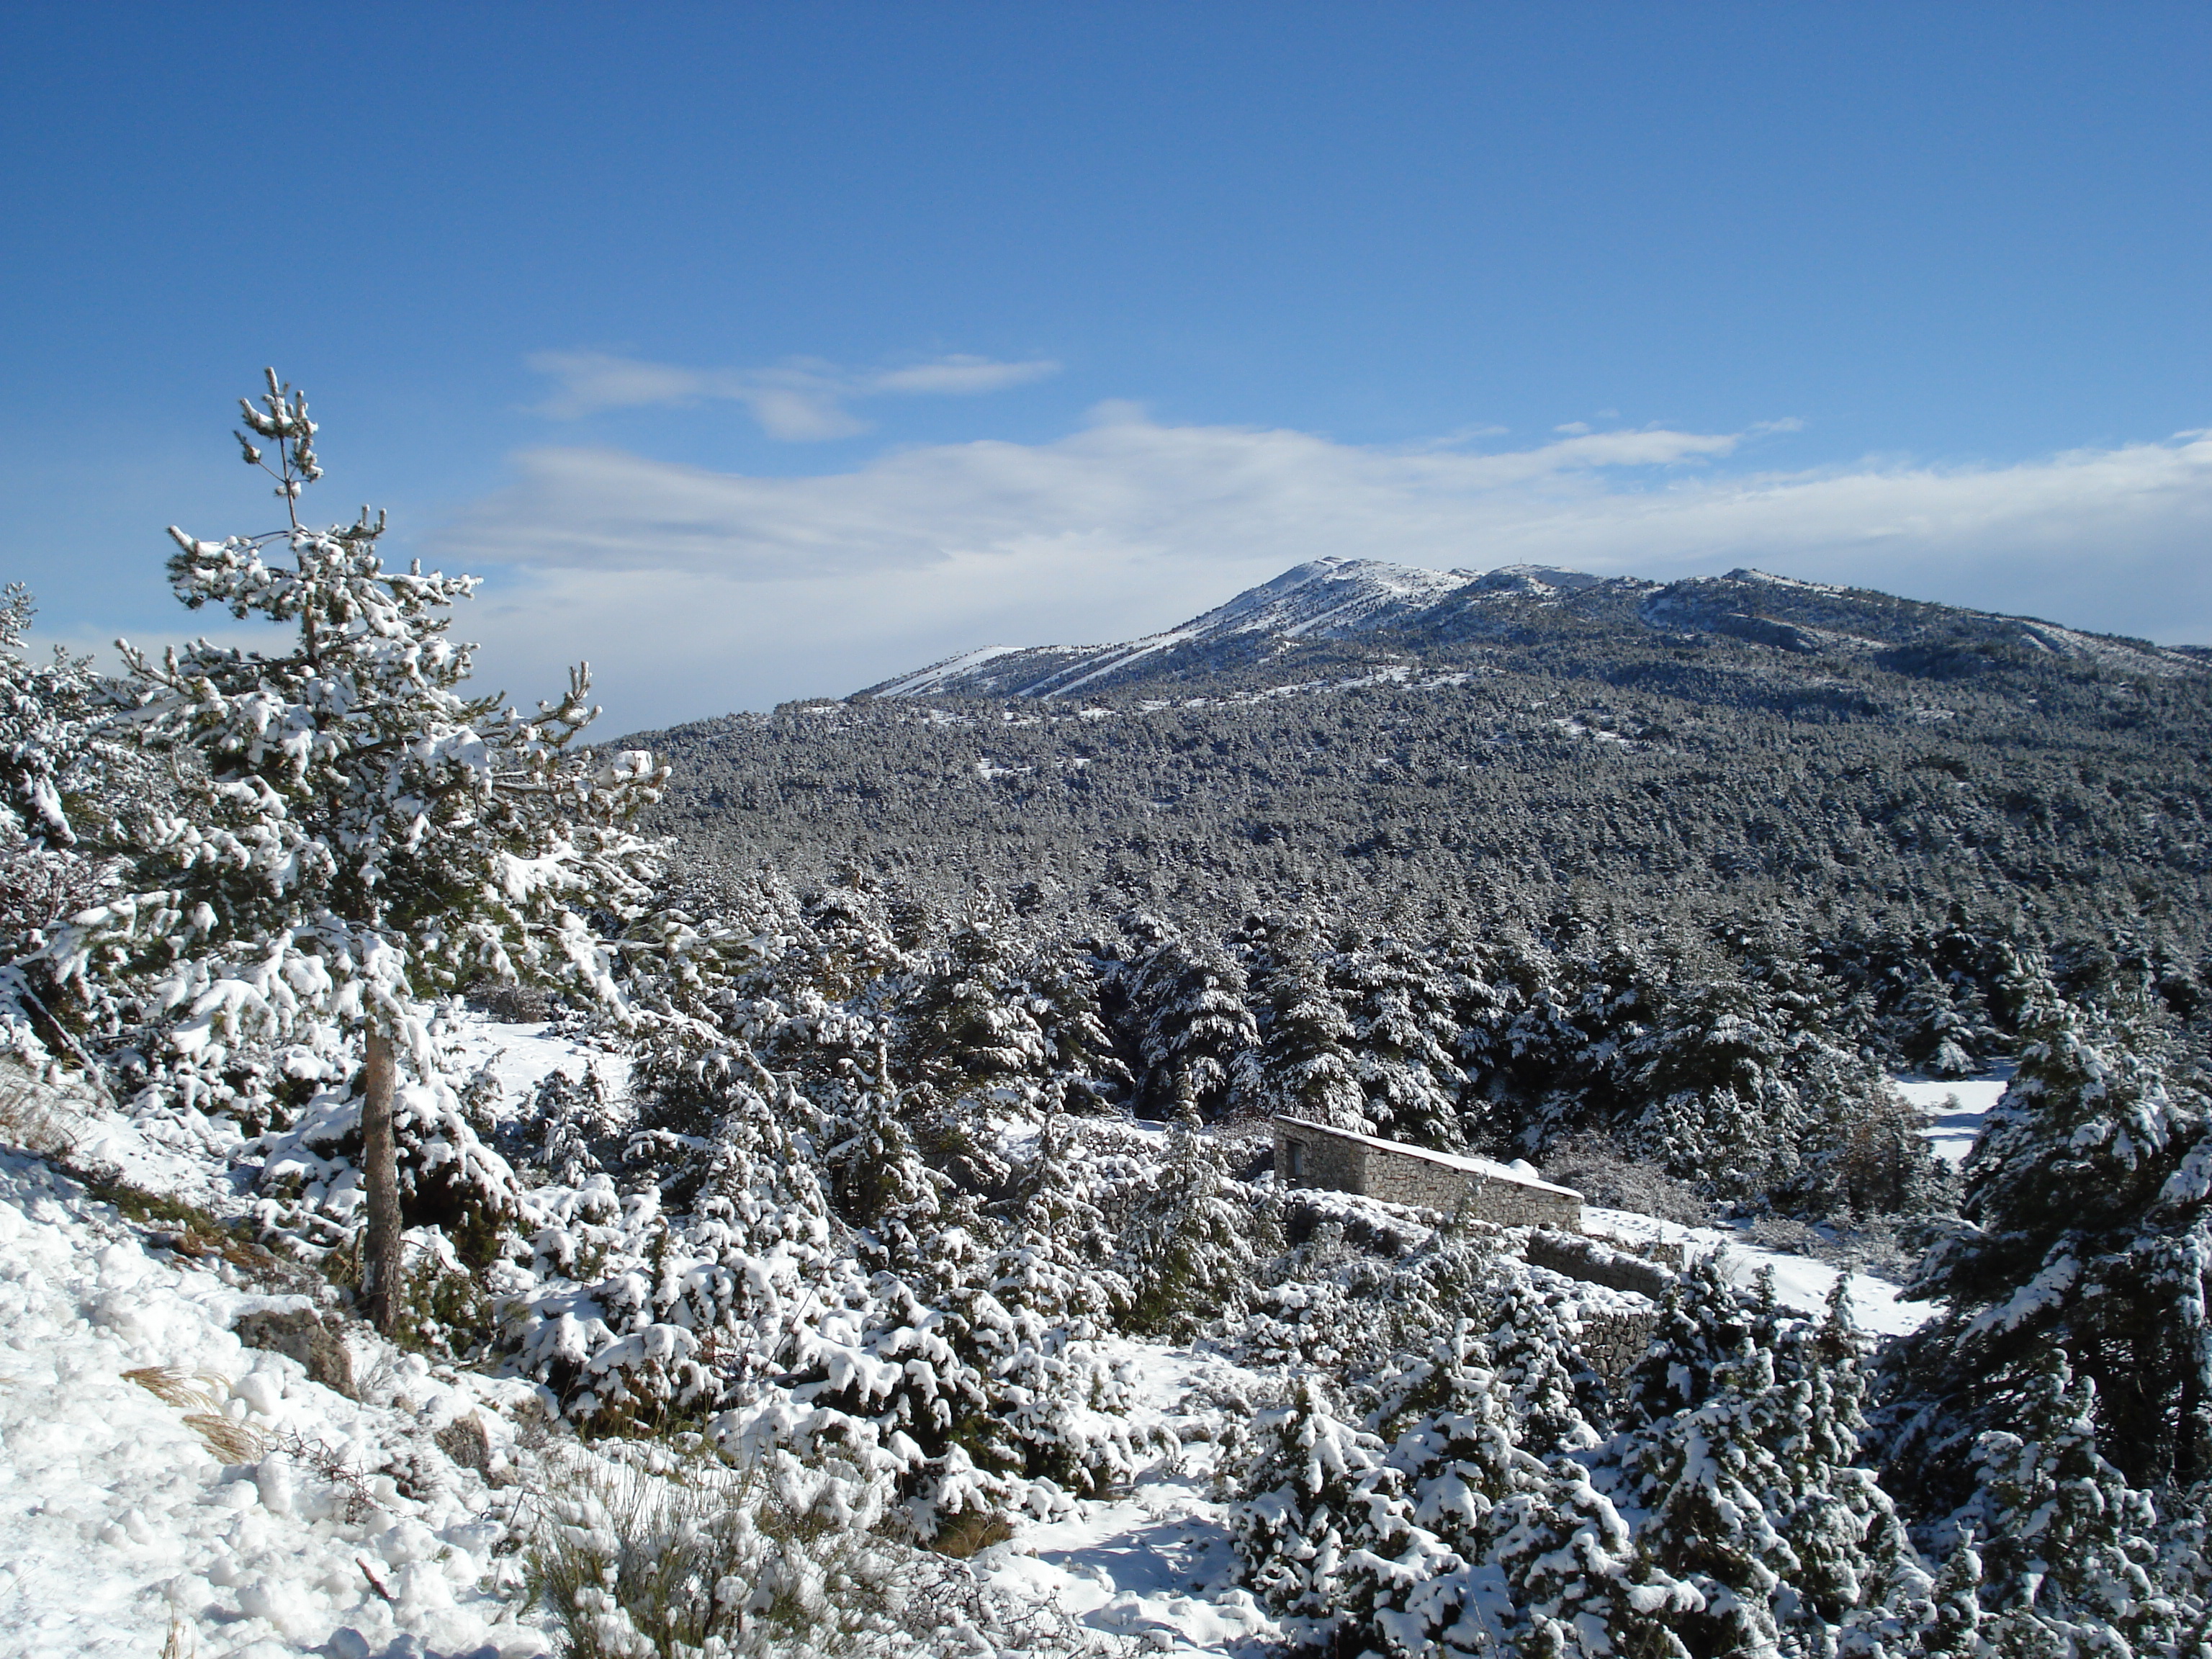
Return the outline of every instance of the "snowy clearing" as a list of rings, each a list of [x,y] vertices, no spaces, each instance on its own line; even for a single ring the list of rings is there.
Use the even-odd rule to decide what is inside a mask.
[[[1824,1262],[1753,1246],[1741,1235],[1724,1228],[1690,1227],[1632,1212],[1584,1206],[1584,1229],[1592,1235],[1633,1243],[1659,1243],[1700,1254],[1722,1251],[1730,1281],[1748,1288],[1764,1268],[1773,1271],[1777,1298],[1783,1306],[1807,1314],[1819,1314],[1842,1271]],[[1902,1300],[1894,1285],[1867,1273],[1849,1273],[1849,1291],[1856,1322],[1863,1329],[1884,1337],[1917,1329],[1938,1311],[1932,1304]]]
[[[1897,1091],[1927,1119],[1927,1139],[1938,1155],[1955,1166],[1962,1163],[1978,1136],[1984,1120],[2008,1085],[2013,1068],[2008,1065],[1977,1078],[1954,1080],[1932,1080],[1906,1078],[1892,1079]]]

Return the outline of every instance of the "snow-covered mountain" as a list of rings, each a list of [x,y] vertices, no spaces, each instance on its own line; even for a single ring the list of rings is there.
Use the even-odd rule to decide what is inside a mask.
[[[1610,625],[1638,634],[1717,634],[1787,653],[1884,657],[1886,665],[1914,672],[1914,661],[2014,653],[2094,661],[2119,672],[2160,677],[2202,672],[2209,659],[2202,648],[2172,648],[2064,628],[2051,623],[1738,569],[1722,576],[1662,583],[1526,565],[1442,572],[1369,559],[1325,558],[1299,565],[1175,628],[1125,642],[1089,646],[982,647],[868,687],[860,696],[975,696],[1058,698],[1158,677],[1179,678],[1245,667],[1292,641],[1332,641],[1388,633],[1413,650],[1559,625]]]
[[[1529,566],[1506,567],[1484,574],[1462,569],[1443,572],[1374,560],[1328,558],[1303,563],[1173,629],[1122,643],[1076,647],[989,647],[965,653],[866,689],[863,696],[984,695],[1055,697],[1121,678],[1164,653],[1243,662],[1267,641],[1284,639],[1337,639],[1406,625],[1462,592],[1547,594],[1579,591],[1601,580],[1583,574]]]

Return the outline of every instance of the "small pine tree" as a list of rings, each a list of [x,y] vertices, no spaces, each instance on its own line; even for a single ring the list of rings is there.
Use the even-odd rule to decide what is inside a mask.
[[[125,981],[160,1017],[167,1045],[188,1056],[253,1036],[280,1039],[319,1022],[359,1035],[364,1055],[362,1114],[368,1202],[363,1284],[372,1315],[388,1330],[398,1318],[400,1208],[392,1112],[403,1055],[426,1079],[438,1067],[423,1000],[482,979],[565,981],[608,1005],[622,1006],[611,954],[586,918],[641,909],[654,854],[623,826],[666,775],[644,753],[585,759],[566,750],[592,718],[586,669],[575,672],[567,695],[529,717],[464,692],[473,651],[447,638],[449,609],[473,592],[475,579],[386,570],[376,550],[383,516],[315,532],[297,516],[301,489],[322,476],[306,402],[270,374],[260,409],[244,400],[244,459],[274,476],[289,523],[264,534],[204,542],[172,527],[171,586],[183,604],[297,627],[292,648],[272,656],[198,641],[155,659],[124,647],[138,735],[151,750],[191,750],[205,767],[185,814],[153,814],[140,828],[139,877],[161,883],[81,915],[48,945],[45,957],[64,981]]]
[[[1776,1595],[1802,1566],[1780,1527],[1779,1496],[1788,1480],[1770,1443],[1786,1419],[1789,1401],[1777,1390],[1772,1353],[1747,1338],[1711,1372],[1703,1403],[1649,1425],[1634,1436],[1622,1459],[1649,1518],[1638,1530],[1638,1541],[1657,1566],[1698,1592],[1705,1607],[1676,1626],[1694,1652],[1772,1653],[1780,1640]]]
[[[1988,1650],[1983,1634],[1984,1618],[1979,1595],[1984,1571],[1980,1555],[1975,1551],[1973,1529],[1966,1528],[1936,1577],[1930,1592],[1928,1615],[1910,1650],[1918,1659],[1980,1659]]]
[[[1170,1132],[1168,1151],[1155,1186],[1135,1210],[1124,1233],[1121,1269],[1133,1290],[1130,1327],[1143,1333],[1186,1339],[1213,1319],[1234,1317],[1250,1294],[1260,1256],[1261,1220],[1248,1197],[1233,1188],[1191,1110]]]
[[[1437,1339],[1422,1359],[1401,1362],[1375,1384],[1382,1401],[1370,1420],[1388,1448],[1383,1462],[1360,1486],[1361,1512],[1342,1571],[1340,1595],[1346,1633],[1371,1631],[1393,1651],[1411,1653],[1468,1650],[1466,1638],[1483,1626],[1481,1568],[1497,1536],[1495,1513],[1505,1500],[1543,1485],[1545,1466],[1521,1447],[1510,1406],[1510,1387],[1491,1368],[1468,1322]]]
[[[1692,1652],[1676,1632],[1708,1611],[1705,1595],[1656,1565],[1614,1504],[1594,1484],[1589,1469],[1573,1459],[1559,1459],[1539,1489],[1516,1494],[1498,1507],[1494,1559],[1506,1583],[1510,1612],[1495,1650],[1560,1659],[1686,1659]]]
[[[946,1098],[989,1096],[994,1091],[1031,1084],[1044,1073],[1051,1060],[1051,1045],[1030,1008],[1010,951],[990,918],[972,917],[954,930],[944,947],[916,978],[899,1009],[899,1068],[907,1079],[927,1083]]]
[[[1384,1447],[1376,1437],[1354,1426],[1322,1376],[1309,1373],[1294,1380],[1284,1407],[1260,1413],[1241,1442],[1231,1449],[1224,1495],[1231,1500],[1228,1522],[1243,1581],[1272,1612],[1282,1616],[1333,1625],[1340,1609],[1340,1574],[1358,1517],[1362,1482],[1380,1465]]]
[[[2014,1639],[2033,1632],[2079,1650],[2160,1650],[2174,1637],[2171,1605],[2158,1593],[2148,1571],[2156,1559],[2156,1517],[2148,1497],[2133,1490],[2100,1453],[2094,1421],[2094,1382],[2074,1376],[2063,1351],[2053,1349],[2044,1358],[2019,1433],[1995,1430],[1982,1435],[1976,1451],[1988,1524],[1984,1595]]]

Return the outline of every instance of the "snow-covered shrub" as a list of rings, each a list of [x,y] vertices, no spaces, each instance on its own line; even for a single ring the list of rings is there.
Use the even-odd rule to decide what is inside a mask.
[[[1294,1378],[1283,1405],[1262,1413],[1223,1449],[1223,1493],[1231,1503],[1228,1521],[1243,1578],[1270,1611],[1332,1629],[1341,1603],[1343,1562],[1358,1534],[1362,1483],[1382,1462],[1384,1443],[1357,1425],[1323,1376],[1310,1373]]]
[[[1508,1384],[1490,1367],[1486,1352],[1465,1322],[1418,1357],[1404,1356],[1371,1385],[1380,1401],[1367,1419],[1387,1450],[1360,1486],[1358,1512],[1340,1574],[1340,1614],[1346,1632],[1372,1632],[1393,1653],[1419,1653],[1478,1646],[1486,1613],[1496,1617],[1495,1577],[1483,1572],[1495,1533],[1493,1511],[1513,1495],[1541,1485],[1545,1466],[1522,1449]]]
[[[847,1287],[843,1304],[798,1333],[785,1382],[788,1395],[761,1408],[750,1431],[810,1451],[824,1449],[894,1479],[908,1525],[926,1540],[963,1517],[1059,1508],[1066,1492],[1089,1492],[1132,1478],[1146,1446],[1126,1417],[1127,1390],[1085,1338],[1094,1328],[1080,1304],[1053,1315],[1051,1285],[1028,1279],[1036,1255],[1015,1241],[994,1249],[978,1232],[980,1219],[957,1206],[915,1242],[927,1267],[875,1273],[864,1285]]]
[[[395,1093],[393,1120],[402,1217],[407,1229],[438,1229],[468,1270],[477,1271],[520,1253],[524,1190],[507,1161],[478,1138],[453,1088],[439,1078],[428,1084],[407,1084]],[[355,1239],[363,1219],[362,1102],[356,1074],[313,1095],[291,1129],[268,1139],[258,1182],[262,1194],[276,1202],[269,1218],[275,1225],[303,1229],[306,1241],[326,1245]]]
[[[579,1449],[548,1461],[550,1484],[526,1556],[532,1600],[553,1616],[572,1659],[736,1659],[912,1653],[936,1625],[925,1561],[875,1531],[883,1512],[882,1486],[775,1454],[757,1465],[736,1468],[702,1452],[639,1455],[612,1461]]]
[[[605,1175],[588,1178],[580,1188],[546,1188],[532,1195],[544,1219],[532,1240],[536,1285],[517,1300],[505,1334],[526,1371],[552,1389],[572,1419],[601,1431],[720,1410],[744,1397],[758,1376],[789,1359],[806,1316],[823,1317],[862,1282],[803,1138],[804,1103],[742,1049],[665,1043],[650,1051],[636,1073],[647,1123],[690,1122],[700,1133],[654,1127],[634,1142],[667,1158],[667,1189],[685,1209],[664,1208],[662,1185],[647,1185],[621,1197]]]
[[[1153,1190],[1135,1207],[1124,1234],[1121,1269],[1134,1292],[1128,1323],[1139,1332],[1186,1336],[1215,1320],[1234,1320],[1240,1315],[1273,1231],[1249,1190],[1227,1178],[1218,1149],[1200,1132],[1194,1111],[1188,1111],[1173,1130]]]
[[[1237,1350],[1250,1364],[1323,1369],[1346,1381],[1371,1374],[1397,1352],[1425,1351],[1435,1335],[1453,1329],[1469,1310],[1488,1304],[1499,1289],[1494,1247],[1486,1237],[1432,1234],[1412,1250],[1387,1255],[1352,1244],[1341,1222],[1328,1221],[1318,1224],[1304,1241],[1260,1267],[1236,1337]]]

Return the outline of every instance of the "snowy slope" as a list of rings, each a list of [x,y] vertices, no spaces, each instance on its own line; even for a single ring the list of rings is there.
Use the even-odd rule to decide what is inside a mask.
[[[516,1659],[545,1651],[544,1636],[513,1620],[492,1548],[504,1535],[514,1493],[443,1455],[435,1437],[464,1416],[482,1421],[497,1445],[513,1438],[497,1408],[528,1401],[534,1389],[462,1373],[438,1376],[415,1357],[370,1358],[361,1404],[308,1381],[297,1361],[244,1348],[228,1328],[242,1312],[307,1305],[304,1298],[259,1296],[216,1267],[152,1249],[112,1212],[32,1158],[0,1155],[0,1651],[146,1656],[161,1652],[173,1619],[180,1620],[205,1658],[269,1659],[314,1648],[351,1659],[372,1653],[470,1654]],[[216,1419],[247,1443],[220,1455],[192,1417]],[[385,1470],[405,1471],[408,1491]]]
[[[1926,1119],[1926,1135],[1936,1153],[1954,1166],[1962,1163],[1979,1134],[1984,1121],[2008,1087],[2012,1071],[2009,1064],[1977,1078],[1953,1080],[1893,1079],[1896,1088]]]
[[[1894,1285],[1868,1273],[1850,1273],[1808,1258],[1759,1248],[1728,1228],[1688,1227],[1638,1213],[1586,1206],[1583,1213],[1586,1232],[1632,1244],[1658,1243],[1702,1254],[1720,1253],[1730,1282],[1748,1289],[1763,1270],[1773,1272],[1778,1302],[1804,1315],[1820,1313],[1838,1278],[1845,1278],[1856,1322],[1863,1329],[1883,1337],[1905,1334],[1927,1322],[1938,1310],[1931,1304],[1900,1299]]]
[[[1440,572],[1374,560],[1326,558],[1300,565],[1174,629],[1124,643],[1086,647],[994,647],[967,653],[870,688],[860,695],[874,696],[976,694],[1044,697],[1065,696],[1176,647],[1203,648],[1242,637],[1335,639],[1405,622],[1478,580],[1472,571]],[[1567,572],[1553,574],[1564,581],[1589,580]]]

